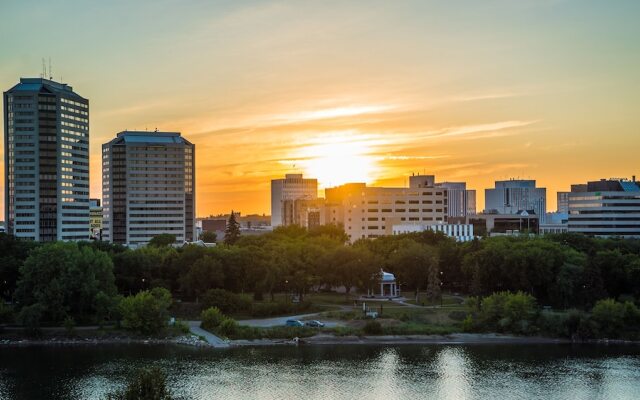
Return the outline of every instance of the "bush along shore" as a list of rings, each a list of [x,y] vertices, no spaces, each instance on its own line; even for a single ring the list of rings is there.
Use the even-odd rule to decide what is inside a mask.
[[[459,244],[439,233],[425,232],[385,237],[350,244],[341,227],[330,225],[309,230],[294,226],[278,228],[266,235],[247,237],[235,235],[212,249],[193,245],[176,248],[170,234],[155,238],[148,246],[134,250],[102,242],[27,243],[0,232],[0,340],[13,342],[21,340],[62,341],[172,340],[190,336],[188,324],[174,321],[203,321],[203,328],[231,341],[282,340],[333,337],[337,340],[369,337],[485,335],[497,334],[523,337],[547,337],[573,341],[640,340],[640,240],[596,239],[574,234],[487,238]],[[404,301],[381,304],[377,321],[365,321],[358,295],[380,287],[377,278],[380,269],[394,273],[403,291]],[[335,322],[328,328],[247,326],[236,321],[303,314]]]

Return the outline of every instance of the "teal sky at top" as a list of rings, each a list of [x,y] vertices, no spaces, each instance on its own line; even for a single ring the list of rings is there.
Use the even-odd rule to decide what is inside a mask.
[[[628,176],[638,172],[637,148],[640,144],[640,1],[541,0],[433,1],[59,1],[3,0],[0,4],[0,88],[7,90],[22,76],[39,76],[43,57],[52,59],[54,79],[66,81],[91,102],[92,195],[100,193],[99,146],[124,128],[179,130],[194,136],[202,151],[211,151],[211,156],[201,158],[199,213],[223,211],[241,201],[246,211],[269,212],[264,181],[283,172],[274,161],[287,155],[269,144],[290,140],[292,133],[280,126],[257,134],[252,128],[277,115],[356,104],[390,105],[407,113],[376,122],[376,132],[391,138],[424,130],[512,121],[526,121],[516,134],[470,141],[435,142],[424,154],[447,154],[441,163],[424,165],[445,178],[466,180],[450,171],[458,165],[480,165],[467,180],[477,190],[489,186],[493,180],[522,173],[535,178],[552,191],[566,189],[570,183],[610,176]],[[400,172],[426,164],[417,160],[412,164],[389,165],[378,181],[392,180]],[[394,149],[393,155],[414,157],[416,145]],[[237,186],[243,180],[255,185],[258,195]],[[244,132],[232,140],[226,130],[240,127]],[[250,147],[233,153],[228,147],[234,144]]]

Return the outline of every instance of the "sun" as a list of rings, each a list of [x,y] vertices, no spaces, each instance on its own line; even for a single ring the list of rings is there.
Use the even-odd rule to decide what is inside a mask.
[[[371,183],[378,168],[369,143],[367,137],[349,132],[344,132],[313,138],[300,152],[296,158],[305,175],[318,179],[319,185],[321,189],[352,182],[360,182]]]

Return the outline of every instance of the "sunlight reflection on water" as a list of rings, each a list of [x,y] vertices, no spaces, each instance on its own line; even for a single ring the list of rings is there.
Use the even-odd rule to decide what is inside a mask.
[[[579,348],[555,346],[404,346],[392,347],[354,346],[235,349],[229,352],[166,346],[115,346],[111,348],[86,347],[80,348],[26,348],[0,349],[0,399],[17,399],[48,398],[101,399],[108,392],[122,386],[138,367],[158,366],[167,371],[169,384],[176,395],[192,399],[371,399],[375,400],[432,398],[439,399],[567,399],[634,399],[640,391],[640,350],[634,346],[620,350],[598,347]]]

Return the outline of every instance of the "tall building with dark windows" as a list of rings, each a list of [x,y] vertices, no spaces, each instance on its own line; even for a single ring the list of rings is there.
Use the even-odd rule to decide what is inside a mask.
[[[117,134],[116,138],[102,145],[103,216],[102,239],[110,242],[136,246],[146,244],[155,236],[162,234],[174,234],[177,242],[195,241],[195,146],[176,132],[168,132],[124,131]]]
[[[636,181],[634,176],[632,180],[622,179],[604,179],[597,181],[591,181],[586,184],[572,185],[568,198],[568,232],[579,233],[591,236],[606,237],[640,238],[640,183]]]
[[[7,232],[25,240],[43,241],[68,240],[87,240],[89,229],[89,101],[74,92],[71,86],[41,78],[21,78],[19,83],[3,94],[4,103],[5,219]]]

